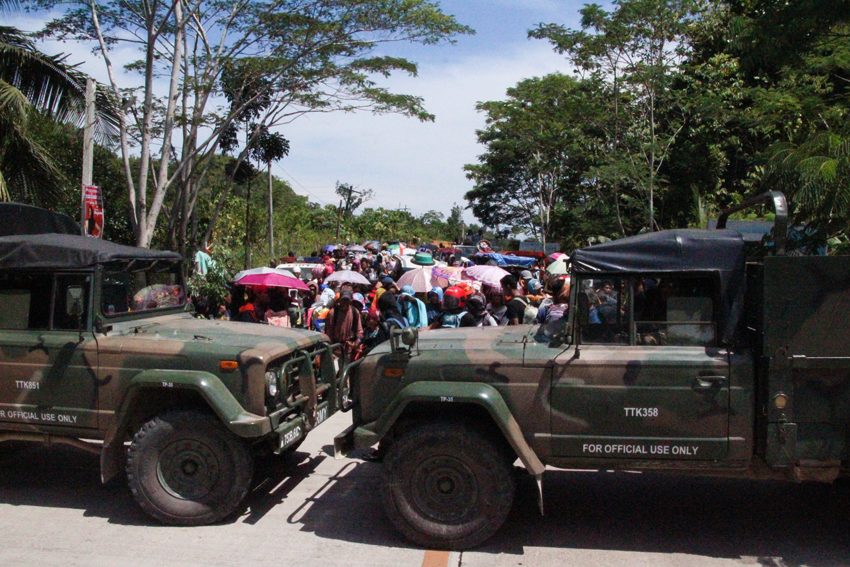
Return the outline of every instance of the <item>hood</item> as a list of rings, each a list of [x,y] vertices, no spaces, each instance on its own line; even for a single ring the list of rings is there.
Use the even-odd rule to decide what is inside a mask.
[[[329,342],[328,337],[321,333],[299,329],[289,329],[254,323],[199,319],[195,318],[188,314],[177,314],[145,319],[121,322],[113,325],[113,330],[107,334],[112,337],[123,336],[131,336],[143,339],[151,339],[184,343],[212,343],[221,347],[233,347],[240,350],[255,349],[267,343],[275,344],[275,351],[282,347],[287,350],[293,350],[310,346],[319,342]]]
[[[422,352],[440,350],[475,350],[480,349],[492,351],[495,345],[514,346],[522,344],[527,338],[533,337],[538,325],[527,324],[523,325],[491,327],[471,327],[444,329],[424,330],[420,329],[418,341],[418,350]],[[385,353],[390,351],[390,341],[386,341],[373,349],[370,353]]]

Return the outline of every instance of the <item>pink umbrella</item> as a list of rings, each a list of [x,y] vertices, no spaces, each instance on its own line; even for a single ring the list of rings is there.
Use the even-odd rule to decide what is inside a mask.
[[[464,279],[462,273],[465,268],[458,266],[436,266],[432,268],[431,277],[431,285],[445,288],[458,283]]]
[[[504,276],[509,275],[509,272],[497,266],[485,265],[476,265],[465,269],[462,274],[468,279],[492,286],[497,288],[501,287],[500,281]]]
[[[557,260],[564,256],[568,256],[564,253],[560,252],[554,252],[549,255],[548,258],[553,261]]]
[[[309,290],[306,284],[300,279],[275,273],[266,273],[262,274],[252,274],[246,275],[235,281],[234,284],[244,286],[255,286],[278,287],[295,289],[305,291]]]
[[[431,290],[432,272],[432,268],[424,266],[404,273],[397,282],[399,289],[407,285],[411,285],[416,293],[425,293]]]

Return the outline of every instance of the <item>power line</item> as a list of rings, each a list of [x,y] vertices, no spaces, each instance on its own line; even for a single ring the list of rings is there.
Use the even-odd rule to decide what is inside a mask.
[[[273,164],[276,168],[283,172],[283,174],[296,184],[299,188],[322,204],[327,205],[333,205],[330,202],[316,195],[307,189],[308,188],[299,181],[290,173],[288,171],[278,164]]]

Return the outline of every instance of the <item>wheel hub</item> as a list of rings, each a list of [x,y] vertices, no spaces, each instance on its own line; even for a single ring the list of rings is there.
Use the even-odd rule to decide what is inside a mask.
[[[423,515],[442,523],[462,523],[474,517],[479,501],[479,487],[474,473],[462,460],[449,456],[433,456],[420,463],[410,480],[410,485],[413,502]]]
[[[195,440],[181,440],[170,444],[161,452],[157,466],[158,479],[165,490],[175,497],[188,500],[198,500],[209,494],[219,480],[220,464],[214,453],[205,443]]]

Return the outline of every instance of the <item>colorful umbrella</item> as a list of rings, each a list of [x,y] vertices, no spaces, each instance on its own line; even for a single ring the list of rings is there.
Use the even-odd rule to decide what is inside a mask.
[[[569,270],[568,262],[569,257],[565,255],[564,256],[556,260],[549,265],[546,269],[547,272],[552,275],[560,275],[567,274]]]
[[[350,245],[352,246],[347,246],[346,249],[349,252],[362,253],[366,253],[367,251],[365,247],[358,245]]]
[[[436,266],[432,268],[431,277],[431,285],[445,288],[458,283],[464,279],[462,273],[465,268],[458,266]]]
[[[285,269],[264,267],[260,267],[244,270],[239,272],[234,276],[233,281],[235,282],[248,275],[256,275],[275,274],[292,278],[296,276],[290,271]]]
[[[329,275],[324,281],[326,283],[336,282],[370,286],[372,285],[367,278],[360,273],[350,270],[340,270],[342,271],[337,271]]]
[[[427,293],[432,288],[432,267],[428,266],[424,266],[404,273],[397,282],[399,289],[407,285],[411,285],[416,293]]]
[[[266,273],[264,274],[249,274],[235,281],[234,284],[244,286],[254,286],[277,287],[288,288],[306,291],[309,290],[308,286],[300,279],[274,273]]]
[[[500,281],[504,276],[509,275],[509,272],[497,266],[487,265],[477,265],[464,269],[463,274],[466,278],[486,284],[498,288],[502,287]]]
[[[568,256],[564,253],[560,252],[555,252],[550,254],[549,254],[548,258],[553,261],[557,260],[565,256]]]

